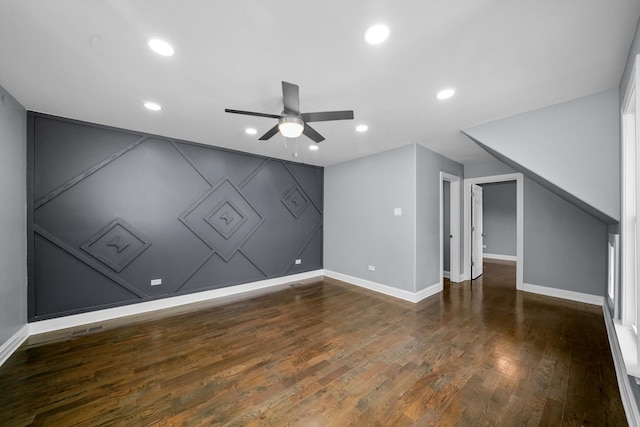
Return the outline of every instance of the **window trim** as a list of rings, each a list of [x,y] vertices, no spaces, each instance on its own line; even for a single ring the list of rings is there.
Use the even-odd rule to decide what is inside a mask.
[[[615,328],[621,352],[624,359],[627,374],[636,377],[636,382],[640,381],[640,336],[637,332],[638,318],[640,307],[640,293],[638,287],[638,276],[640,253],[637,242],[640,241],[640,229],[637,225],[637,215],[640,210],[638,204],[640,200],[640,156],[639,141],[640,127],[638,121],[640,113],[637,89],[640,55],[635,58],[630,81],[621,108],[621,164],[621,210],[620,233],[620,291],[614,303],[615,311],[620,310],[619,316],[615,314]]]

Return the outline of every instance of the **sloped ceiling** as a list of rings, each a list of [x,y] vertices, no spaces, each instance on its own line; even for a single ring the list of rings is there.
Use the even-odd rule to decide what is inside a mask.
[[[605,222],[614,223],[620,219],[619,128],[619,99],[617,90],[613,89],[574,100],[499,120],[465,130],[466,134],[496,157]]]

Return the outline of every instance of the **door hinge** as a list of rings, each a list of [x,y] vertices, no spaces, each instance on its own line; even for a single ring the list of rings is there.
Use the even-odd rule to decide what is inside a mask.
[[[473,260],[471,263],[472,268],[474,266],[475,264],[475,263]]]

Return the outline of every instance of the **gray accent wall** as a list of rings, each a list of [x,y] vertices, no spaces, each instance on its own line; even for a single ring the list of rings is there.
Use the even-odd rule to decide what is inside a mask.
[[[26,216],[26,110],[9,94],[0,86],[0,233],[2,237],[0,245],[0,347],[4,344],[17,332],[27,324],[27,292],[26,237],[27,233]]]
[[[397,149],[330,166],[325,168],[324,235],[324,269],[371,281],[415,293],[414,277],[415,167],[415,146],[409,145]],[[394,216],[394,208],[402,208],[402,216]],[[375,267],[375,272],[368,269],[370,265]]]
[[[323,169],[226,150],[204,145],[29,112],[28,121],[31,172],[29,194],[32,199],[32,232],[29,236],[30,281],[29,286],[29,316],[32,321],[235,285],[323,268]],[[152,285],[153,280],[161,280],[161,285]]]
[[[500,255],[516,256],[517,226],[517,190],[515,181],[481,184],[483,191],[483,224],[485,253]]]
[[[571,200],[583,209],[610,223],[618,221],[620,216],[619,152],[619,98],[617,89],[612,89],[567,102],[474,127],[463,131],[494,155],[501,156],[515,168],[567,199]]]

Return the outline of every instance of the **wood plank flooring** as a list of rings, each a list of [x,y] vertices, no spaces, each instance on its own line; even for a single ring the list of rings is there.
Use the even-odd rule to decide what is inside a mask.
[[[251,298],[51,342],[30,339],[0,369],[0,426],[45,425],[57,426],[148,425],[347,426],[437,425],[482,426],[540,425],[545,426],[626,426],[601,308],[515,291],[515,267],[510,262],[485,263],[485,273],[479,281],[445,285],[444,293],[414,304],[373,293],[328,278]]]

